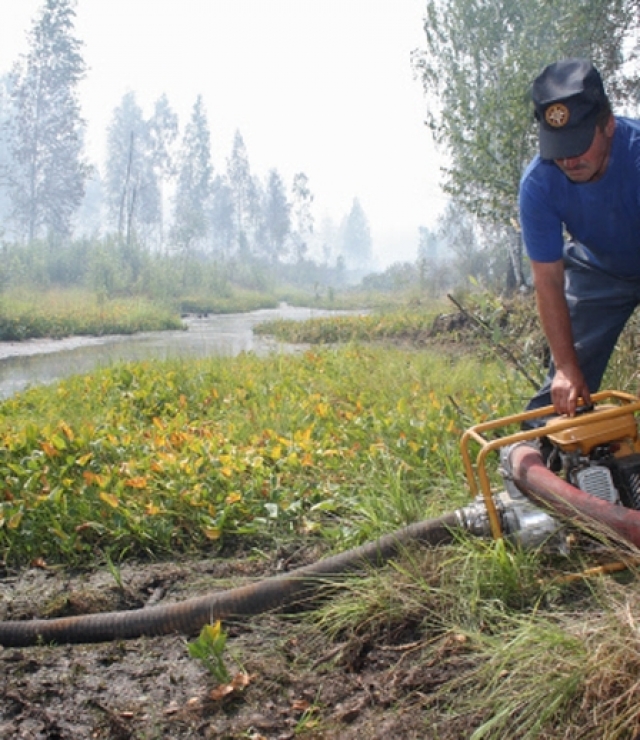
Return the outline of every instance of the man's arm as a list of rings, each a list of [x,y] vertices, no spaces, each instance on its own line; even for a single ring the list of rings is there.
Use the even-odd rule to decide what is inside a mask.
[[[572,416],[575,412],[579,397],[587,404],[591,403],[589,390],[579,365],[575,350],[568,307],[564,291],[564,266],[562,260],[549,263],[531,261],[538,311],[543,329],[549,344],[556,370],[551,389],[551,398],[557,412]]]

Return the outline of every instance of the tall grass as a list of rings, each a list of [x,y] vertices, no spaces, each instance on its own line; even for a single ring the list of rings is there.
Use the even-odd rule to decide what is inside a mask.
[[[0,341],[18,341],[31,338],[59,338],[74,335],[88,335],[99,336],[113,334],[130,334],[142,331],[153,331],[183,328],[178,312],[174,309],[143,298],[131,298],[107,299],[103,294],[95,294],[85,291],[44,291],[37,294],[23,291],[11,291],[3,294],[0,303]]]
[[[366,649],[410,630],[412,651],[418,653],[428,681],[423,689],[405,699],[412,712],[423,712],[426,737],[463,737],[475,740],[516,738],[524,740],[620,740],[638,737],[640,688],[640,646],[637,622],[640,604],[636,572],[631,570],[624,583],[611,578],[579,580],[548,577],[579,566],[577,561],[557,562],[554,556],[540,552],[524,552],[502,542],[486,543],[464,538],[451,546],[429,551],[415,549],[406,551],[390,568],[332,587],[332,598],[307,617],[311,643],[324,638],[337,642],[348,655],[351,645]]]

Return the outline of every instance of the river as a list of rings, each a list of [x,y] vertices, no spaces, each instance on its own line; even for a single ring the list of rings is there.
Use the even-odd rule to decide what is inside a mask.
[[[350,312],[329,311],[297,307],[281,304],[278,308],[264,309],[242,314],[210,315],[203,317],[189,317],[185,318],[186,330],[156,332],[98,337],[71,337],[58,340],[40,339],[21,342],[0,342],[0,399],[4,399],[31,386],[51,383],[73,374],[85,374],[97,368],[123,361],[136,361],[185,357],[232,356],[248,351],[263,355],[276,351],[294,351],[293,346],[280,343],[271,338],[254,335],[253,328],[256,324],[276,319],[306,320],[311,318]]]

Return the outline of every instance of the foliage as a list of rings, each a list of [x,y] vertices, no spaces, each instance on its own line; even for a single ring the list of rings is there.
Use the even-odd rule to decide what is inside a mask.
[[[45,242],[36,241],[27,246],[0,244],[0,296],[3,289],[36,293],[65,290],[96,293],[101,299],[130,298],[135,296],[161,304],[179,307],[188,312],[244,311],[259,307],[272,307],[282,300],[303,305],[340,306],[338,298],[354,292],[333,287],[336,271],[307,262],[295,265],[272,264],[252,259],[244,261],[206,259],[202,254],[194,255],[188,260],[180,253],[150,252],[136,238],[130,242],[113,237],[98,239],[82,239],[60,243],[54,254]],[[348,301],[350,306],[370,303],[372,299],[361,295]]]
[[[307,256],[310,238],[313,232],[314,222],[312,211],[312,204],[314,197],[310,189],[308,178],[304,173],[300,172],[294,176],[292,188],[293,201],[292,205],[293,219],[293,237],[295,258],[299,263]]]
[[[272,169],[269,174],[265,196],[264,211],[265,249],[267,258],[272,262],[276,262],[285,255],[285,244],[291,230],[291,207],[287,200],[284,184],[277,170]]]
[[[3,173],[9,188],[13,219],[20,237],[30,242],[39,236],[66,237],[71,230],[71,220],[81,201],[88,170],[82,158],[83,137],[85,125],[80,115],[77,88],[85,73],[85,65],[80,53],[81,44],[74,35],[75,0],[46,0],[39,16],[34,22],[29,38],[29,50],[26,56],[15,68],[10,93],[15,113],[8,120],[11,161],[7,172]]]
[[[430,335],[436,315],[433,310],[419,310],[402,308],[398,310],[352,315],[312,318],[304,322],[280,319],[263,322],[254,328],[255,333],[263,335],[272,335],[281,340],[296,343],[324,344],[354,341],[368,341],[384,339],[402,340],[411,338],[415,340],[421,335]]]
[[[426,48],[413,57],[430,102],[428,122],[437,140],[448,152],[450,163],[445,172],[444,187],[452,196],[457,207],[472,214],[482,221],[501,225],[517,283],[521,283],[521,245],[517,228],[517,197],[520,178],[526,163],[535,152],[536,140],[528,92],[531,82],[544,66],[555,59],[567,56],[585,56],[593,59],[608,82],[615,99],[617,74],[623,69],[625,40],[634,37],[634,3],[629,0],[588,0],[577,3],[540,3],[535,0],[518,1],[428,0],[424,25]]]
[[[369,222],[358,198],[353,201],[352,207],[345,221],[343,240],[343,253],[346,265],[350,269],[365,271],[369,269],[372,259],[372,241]]]
[[[422,305],[387,306],[376,310],[351,315],[311,318],[304,322],[277,320],[260,323],[253,330],[258,334],[270,334],[283,341],[298,343],[324,344],[352,341],[366,342],[383,341],[426,347],[433,345],[440,347],[464,344],[468,350],[472,347],[478,355],[502,356],[527,375],[537,375],[541,384],[541,371],[547,356],[546,342],[539,326],[533,295],[525,294],[510,299],[502,298],[488,291],[450,297],[452,302],[463,308],[454,313],[444,313],[445,306],[435,302]]]
[[[174,239],[187,259],[199,245],[201,249],[208,232],[207,213],[211,189],[213,171],[210,152],[210,132],[202,97],[200,95],[194,105],[191,117],[184,134],[179,162],[178,177],[175,198],[175,222],[173,228]]]
[[[450,357],[351,347],[338,350],[259,358],[247,354],[236,358],[116,366],[48,388],[32,389],[0,405],[0,479],[2,483],[0,547],[6,562],[26,562],[37,556],[49,561],[87,562],[108,546],[114,560],[127,554],[164,554],[218,548],[235,535],[253,539],[317,534],[347,544],[401,525],[425,506],[449,510],[455,499],[466,496],[457,447],[462,428],[461,409],[472,410],[476,419],[504,413],[518,403],[517,378],[491,386],[498,368],[487,362],[453,362]],[[401,487],[404,499],[403,511],[366,507],[362,498],[386,499]]]
[[[297,172],[288,186],[274,168],[263,179],[253,171],[242,134],[237,130],[227,162],[214,171],[209,130],[201,95],[197,97],[191,117],[182,131],[165,93],[158,96],[150,116],[141,108],[136,91],[128,91],[113,112],[106,133],[105,163],[84,162],[84,122],[80,116],[75,90],[85,71],[80,42],[73,36],[76,0],[47,0],[32,28],[30,53],[15,66],[14,73],[3,78],[0,93],[0,220],[8,246],[37,247],[36,239],[46,239],[50,248],[66,250],[68,237],[104,238],[105,253],[112,245],[129,262],[115,267],[103,252],[91,271],[96,283],[101,281],[109,293],[131,279],[137,291],[150,289],[149,275],[141,274],[152,256],[182,258],[171,265],[182,278],[182,291],[191,292],[203,266],[207,274],[223,268],[233,281],[243,282],[243,287],[258,288],[267,285],[259,273],[266,267],[283,271],[283,280],[305,288],[322,281],[336,288],[350,280],[344,267],[342,236],[328,218],[321,233],[314,232],[314,195],[306,173]],[[372,245],[362,208],[345,220],[359,219],[349,226],[347,245],[352,257],[369,259]],[[49,267],[59,276],[68,264]],[[81,260],[73,263],[74,273],[83,272]],[[179,158],[175,149],[178,137],[183,143]],[[358,279],[368,265],[357,264]],[[172,295],[178,282],[172,272]],[[168,286],[154,284],[160,292]]]
[[[19,341],[36,338],[60,338],[70,336],[101,336],[113,334],[131,334],[143,331],[175,330],[185,328],[176,312],[143,299],[99,300],[94,295],[75,292],[69,295],[52,292],[36,296],[14,292],[4,297],[0,305],[0,341]]]
[[[226,683],[230,681],[231,677],[226,667],[223,656],[227,640],[227,633],[222,629],[221,622],[217,621],[214,625],[208,624],[203,627],[198,637],[188,644],[188,652],[191,657],[200,661],[214,678],[220,683]]]
[[[105,183],[109,218],[120,240],[124,240],[126,244],[131,244],[137,234],[143,238],[146,229],[151,230],[157,226],[161,211],[159,183],[155,169],[154,152],[157,156],[157,138],[152,138],[150,129],[134,92],[127,92],[123,97],[120,105],[114,111],[108,131],[106,173]]]
[[[244,258],[249,251],[248,247],[253,237],[253,230],[257,222],[256,218],[259,205],[259,195],[256,182],[252,174],[245,142],[240,132],[236,130],[232,151],[227,163],[227,179],[234,202],[234,220],[235,252]]]

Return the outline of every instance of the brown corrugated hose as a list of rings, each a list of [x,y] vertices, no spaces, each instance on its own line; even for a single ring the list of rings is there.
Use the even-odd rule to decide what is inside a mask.
[[[206,624],[216,620],[257,614],[299,603],[319,589],[330,578],[360,569],[383,564],[412,542],[420,542],[435,546],[452,540],[454,531],[462,527],[463,523],[458,513],[454,512],[442,517],[413,524],[372,542],[281,575],[265,579],[256,583],[171,604],[164,604],[128,611],[84,615],[48,620],[41,619],[0,622],[0,645],[7,647],[24,647],[39,644],[89,643],[177,633],[195,634]]]

